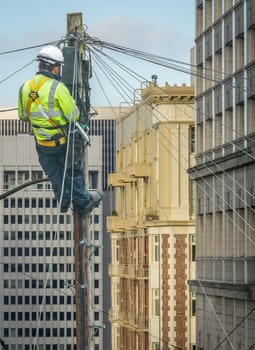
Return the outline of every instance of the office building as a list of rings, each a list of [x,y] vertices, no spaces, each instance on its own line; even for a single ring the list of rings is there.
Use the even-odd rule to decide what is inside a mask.
[[[196,293],[197,309],[196,337],[197,349],[253,349],[255,342],[254,328],[255,322],[255,300],[254,293],[255,271],[255,217],[254,213],[255,175],[254,151],[255,127],[254,121],[255,109],[255,0],[196,0],[196,64],[197,68],[196,87],[196,119],[197,143],[196,166],[189,170],[190,178],[195,180],[197,193],[196,238],[197,253],[196,262],[197,270],[196,279],[190,282],[192,292]]]
[[[72,350],[76,348],[75,285],[74,247],[73,236],[73,217],[71,209],[64,215],[60,215],[49,181],[37,183],[11,194],[0,202],[1,251],[1,300],[0,336],[9,350],[28,350],[37,348],[43,350]],[[7,111],[1,114],[0,129],[0,192],[3,194],[29,181],[45,178],[37,157],[34,141],[29,124],[17,120],[17,111]],[[104,337],[110,342],[111,332],[107,318],[107,311],[110,307],[110,288],[105,269],[104,259],[110,259],[110,251],[104,251],[103,246],[107,248],[107,235],[103,234],[104,226],[103,205],[93,211],[89,225],[91,252],[88,267],[90,279],[90,314],[91,344],[95,350],[107,349],[104,345]],[[88,187],[92,189],[99,188],[107,191],[107,169],[114,170],[115,164],[111,154],[115,154],[115,118],[111,109],[98,109],[98,115],[90,124],[91,146],[88,153]],[[106,201],[110,200],[106,192]],[[108,297],[104,300],[104,293]]]

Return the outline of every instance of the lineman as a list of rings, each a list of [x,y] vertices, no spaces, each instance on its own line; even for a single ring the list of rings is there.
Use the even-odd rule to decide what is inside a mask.
[[[35,76],[30,80],[26,81],[19,89],[18,104],[18,115],[21,120],[31,123],[35,139],[36,147],[40,164],[51,182],[54,191],[55,199],[60,202],[60,211],[63,213],[67,211],[71,203],[72,198],[74,207],[82,215],[90,213],[102,201],[104,194],[102,191],[89,192],[85,186],[82,165],[81,161],[74,164],[73,168],[68,168],[65,173],[65,162],[67,146],[67,138],[64,130],[68,128],[69,123],[75,123],[79,118],[79,111],[67,87],[61,81],[61,68],[64,62],[62,51],[58,48],[54,46],[45,46],[39,53],[37,57],[39,70]]]

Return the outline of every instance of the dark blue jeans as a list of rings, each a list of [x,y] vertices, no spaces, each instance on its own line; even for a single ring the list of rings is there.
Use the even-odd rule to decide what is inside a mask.
[[[41,166],[48,177],[52,185],[56,200],[59,201],[61,200],[62,187],[63,187],[63,192],[61,204],[61,208],[65,209],[69,207],[72,199],[75,206],[82,209],[87,205],[90,199],[90,194],[85,186],[84,178],[83,169],[81,161],[75,163],[74,167],[66,170],[64,182],[64,187],[63,184],[63,178],[65,166],[66,144],[53,147],[46,147],[36,144],[36,148]]]

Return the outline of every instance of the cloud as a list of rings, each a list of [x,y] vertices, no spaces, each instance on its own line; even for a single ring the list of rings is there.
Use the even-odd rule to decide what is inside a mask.
[[[91,26],[88,31],[90,35],[98,37],[100,39],[132,48],[137,49],[173,58],[179,58],[184,56],[189,57],[189,52],[193,44],[192,43],[193,38],[191,33],[189,35],[185,32],[180,32],[173,28],[169,25],[165,26],[153,23],[146,22],[124,17],[118,17],[95,23]]]

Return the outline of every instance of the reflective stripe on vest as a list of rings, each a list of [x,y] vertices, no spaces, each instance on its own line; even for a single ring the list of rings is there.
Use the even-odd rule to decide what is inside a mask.
[[[42,115],[51,125],[59,131],[61,135],[65,135],[64,131],[51,119],[51,115],[48,114],[43,107],[40,102],[39,96],[38,92],[43,84],[48,80],[51,79],[47,77],[43,77],[35,86],[34,81],[34,77],[33,79],[29,81],[30,91],[28,101],[27,100],[26,113],[26,114],[29,120],[31,115],[36,116],[32,112],[30,116],[30,111],[32,103],[36,103],[37,106],[40,112],[41,113],[35,113],[40,116]],[[54,104],[54,96],[58,82],[56,81],[57,82],[53,82],[52,87],[50,90],[48,105],[48,107],[49,111],[53,110]],[[56,111],[58,114],[56,115],[59,115],[58,111]]]

